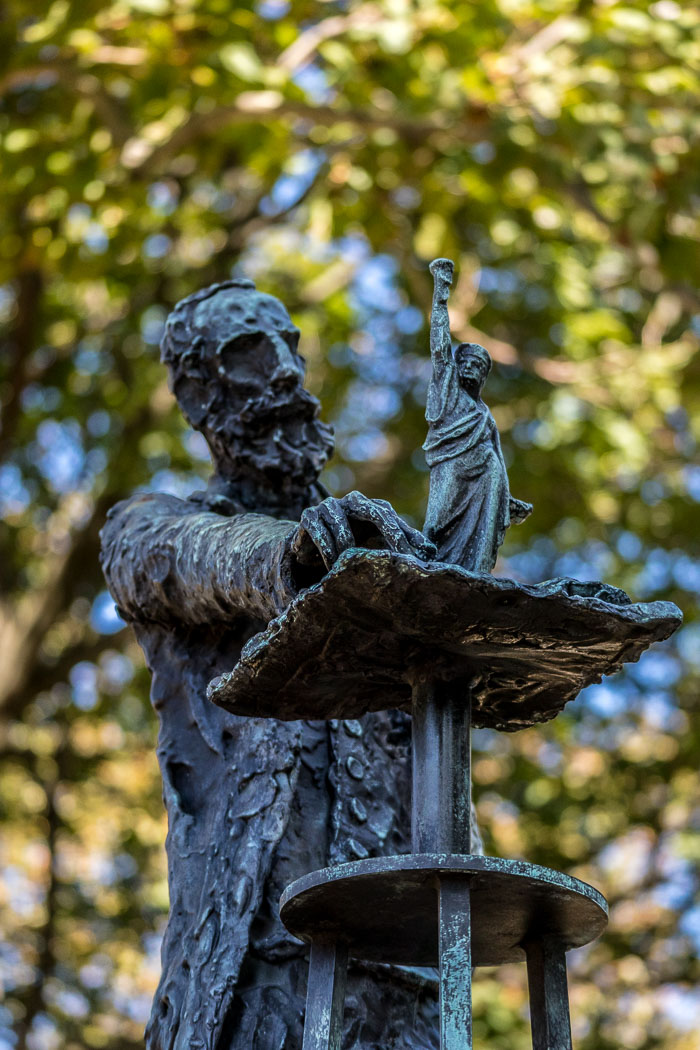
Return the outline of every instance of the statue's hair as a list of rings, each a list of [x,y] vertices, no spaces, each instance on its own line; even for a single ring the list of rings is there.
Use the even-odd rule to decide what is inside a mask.
[[[476,356],[483,362],[486,367],[486,375],[490,372],[492,365],[492,360],[487,350],[479,344],[473,343],[460,343],[455,350],[454,357],[457,365],[464,356]]]
[[[204,347],[205,339],[200,335],[193,336],[193,315],[198,305],[217,294],[230,288],[256,293],[255,286],[252,280],[245,278],[236,278],[210,285],[193,293],[179,301],[168,316],[161,342],[161,362],[175,367],[187,352],[196,354]]]

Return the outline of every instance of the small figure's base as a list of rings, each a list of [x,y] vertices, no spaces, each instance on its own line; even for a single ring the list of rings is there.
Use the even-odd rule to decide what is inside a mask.
[[[283,923],[296,936],[306,941],[323,940],[344,943],[350,954],[370,961],[419,966],[437,966],[439,961],[439,892],[442,883],[463,884],[471,900],[471,963],[479,967],[526,960],[526,943],[553,939],[566,950],[584,945],[599,936],[607,922],[607,905],[601,894],[591,886],[559,872],[524,862],[490,857],[437,854],[409,855],[358,861],[310,873],[291,884],[282,895],[280,912]]]

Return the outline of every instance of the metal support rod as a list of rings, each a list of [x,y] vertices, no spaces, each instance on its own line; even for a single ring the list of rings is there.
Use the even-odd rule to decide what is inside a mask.
[[[446,853],[469,854],[471,850],[471,690],[468,682],[428,682],[414,685],[412,703],[412,852],[417,853]]]
[[[525,944],[527,963],[533,1050],[572,1050],[565,950],[561,943],[553,938],[544,937]]]
[[[439,953],[440,981],[440,1050],[472,1050],[472,1004],[471,985],[472,977],[470,889],[468,880],[445,877],[439,881]]]
[[[341,1046],[347,969],[347,948],[341,944],[324,941],[315,941],[311,944],[303,1041],[303,1050],[340,1050]]]

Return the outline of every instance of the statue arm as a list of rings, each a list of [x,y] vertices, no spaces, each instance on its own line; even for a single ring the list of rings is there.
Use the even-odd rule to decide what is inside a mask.
[[[451,261],[446,259],[437,259],[429,266],[434,279],[434,288],[430,324],[430,344],[432,368],[426,403],[426,418],[431,424],[436,422],[444,413],[454,372],[454,363],[452,353],[449,316],[447,305],[454,267]]]
[[[443,370],[446,365],[452,362],[452,350],[449,315],[447,307],[447,303],[454,269],[453,263],[447,259],[436,259],[430,266],[430,270],[433,275],[434,283],[430,324],[430,347],[434,373]]]
[[[284,609],[298,589],[292,584],[291,542],[298,525],[250,512],[226,518],[171,496],[148,494],[115,505],[102,532],[102,566],[111,593],[122,615],[129,621],[197,624],[231,619],[243,615],[266,621]]]

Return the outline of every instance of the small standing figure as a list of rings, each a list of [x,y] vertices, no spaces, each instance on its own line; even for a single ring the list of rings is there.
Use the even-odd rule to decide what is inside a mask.
[[[455,265],[450,260],[439,258],[429,266],[434,279],[430,334],[432,372],[425,411],[430,430],[423,446],[430,471],[429,497],[424,533],[437,546],[439,559],[476,572],[490,573],[495,565],[499,548],[510,523],[524,521],[533,507],[510,496],[507,472],[496,423],[480,395],[491,367],[491,358],[483,346],[470,343],[460,343],[453,355],[447,302]]]

